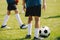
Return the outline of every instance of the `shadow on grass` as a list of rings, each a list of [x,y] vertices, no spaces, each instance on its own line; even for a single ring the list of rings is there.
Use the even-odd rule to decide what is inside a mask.
[[[19,28],[15,29],[10,28],[12,29],[2,28],[0,28],[0,31],[12,30],[21,30]]]
[[[32,39],[21,38],[19,39],[12,39],[15,40],[34,40]]]
[[[23,30],[21,31],[25,30],[26,30],[26,29],[14,28],[16,29],[12,28],[9,29],[5,28],[0,28],[0,31],[12,30]]]
[[[57,37],[56,40],[60,40],[60,37]]]
[[[60,18],[60,15],[56,16],[52,16],[44,18],[45,19],[56,18]]]
[[[21,38],[19,39],[12,39],[15,40],[27,40],[25,38]]]

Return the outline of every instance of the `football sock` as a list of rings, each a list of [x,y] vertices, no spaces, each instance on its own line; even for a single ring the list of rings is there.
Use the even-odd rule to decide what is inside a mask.
[[[23,24],[19,14],[17,12],[16,16],[16,20],[17,19],[20,25],[22,25]]]
[[[28,24],[28,35],[31,35],[32,27],[32,23]]]
[[[39,36],[39,28],[35,28],[35,37],[38,38]]]
[[[6,15],[3,23],[2,26],[5,26],[9,18],[9,15]]]

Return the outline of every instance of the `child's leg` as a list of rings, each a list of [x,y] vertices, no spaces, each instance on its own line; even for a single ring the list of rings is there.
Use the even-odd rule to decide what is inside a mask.
[[[31,24],[32,20],[32,16],[29,16],[28,21],[28,35],[31,35],[32,27],[32,22]]]
[[[40,26],[39,17],[37,16],[35,16],[35,37],[38,38],[39,36],[39,24]]]
[[[18,10],[15,10],[16,18],[18,20],[19,24],[20,25],[24,24],[23,23],[18,12]]]
[[[32,26],[32,22],[31,24],[32,20],[32,16],[29,16],[28,19],[28,35],[27,33],[26,38],[31,38]]]
[[[10,12],[11,11],[7,11],[7,14],[2,25],[2,26],[6,26],[6,24],[9,18]]]
[[[16,18],[18,21],[20,25],[21,30],[22,29],[26,29],[27,27],[27,25],[26,27],[24,23],[23,25],[23,23],[18,12],[18,10],[15,10]]]

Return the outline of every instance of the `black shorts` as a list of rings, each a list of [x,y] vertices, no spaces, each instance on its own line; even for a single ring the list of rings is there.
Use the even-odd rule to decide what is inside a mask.
[[[27,17],[28,16],[39,16],[40,18],[41,14],[41,5],[37,6],[31,7],[26,8],[26,12],[25,16]]]
[[[16,10],[17,9],[16,4],[8,4],[7,9],[7,10],[11,11],[12,10]]]

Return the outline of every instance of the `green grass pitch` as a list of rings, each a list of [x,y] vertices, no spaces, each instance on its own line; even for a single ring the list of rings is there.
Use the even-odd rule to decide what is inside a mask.
[[[60,40],[60,0],[47,0],[47,8],[45,12],[44,11],[43,9],[42,12],[41,21],[40,19],[41,23],[41,26],[45,25],[49,27],[51,31],[51,33],[49,37],[43,40]],[[10,28],[11,26],[11,29],[2,29],[0,28],[0,40],[32,40],[34,36],[34,20],[33,23],[32,36],[32,38],[30,39],[24,39],[24,38],[27,33],[27,29],[23,29],[25,30],[19,28],[19,25],[17,20],[16,20],[14,12],[12,11],[9,19],[7,24]],[[7,9],[6,11],[7,5],[6,0],[0,0],[0,27],[1,27],[2,24],[5,16],[6,14]],[[17,6],[19,10],[20,15],[23,22],[23,23],[27,24],[27,19],[29,19],[25,17],[25,14],[21,13],[22,7],[22,0],[20,0],[19,5]]]

